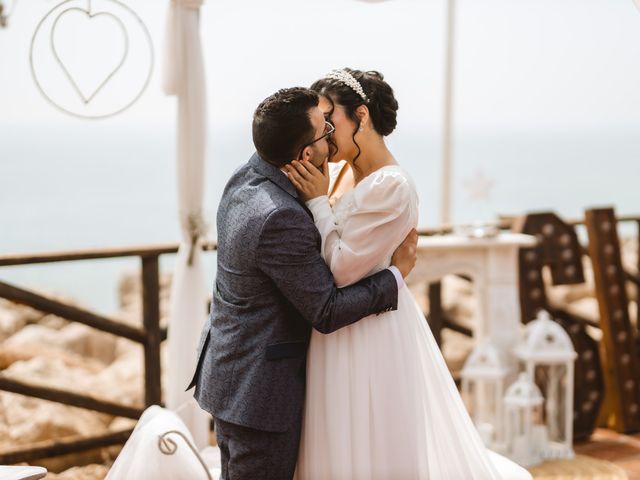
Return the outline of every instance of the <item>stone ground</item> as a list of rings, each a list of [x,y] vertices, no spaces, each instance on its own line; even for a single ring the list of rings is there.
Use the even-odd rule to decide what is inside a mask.
[[[608,429],[597,429],[589,441],[574,444],[575,453],[580,455],[584,455],[595,458],[609,461],[625,470],[628,476],[629,480],[640,480],[640,433],[633,435],[628,435],[620,434]]]

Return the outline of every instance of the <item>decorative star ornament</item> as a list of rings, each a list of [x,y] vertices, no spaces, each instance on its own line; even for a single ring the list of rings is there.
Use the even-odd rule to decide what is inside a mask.
[[[486,202],[490,200],[491,196],[490,192],[494,185],[494,181],[485,176],[482,170],[478,169],[473,177],[464,181],[464,186],[470,200]]]

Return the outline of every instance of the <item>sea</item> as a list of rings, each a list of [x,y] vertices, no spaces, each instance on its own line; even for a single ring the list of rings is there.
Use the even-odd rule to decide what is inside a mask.
[[[178,241],[175,133],[170,126],[144,127],[99,126],[89,122],[75,126],[10,124],[0,125],[0,253],[72,251],[79,249],[157,244]],[[635,129],[596,130],[484,130],[455,132],[452,155],[452,223],[466,223],[495,220],[498,215],[516,215],[537,211],[553,211],[565,218],[582,218],[587,207],[612,206],[619,215],[640,215],[640,136]],[[127,258],[0,268],[0,280],[22,287],[68,296],[105,315],[118,311],[117,285],[123,274],[139,270],[139,259]],[[414,178],[421,198],[420,227],[437,227],[440,222],[441,169],[441,131],[401,128],[389,137],[388,144],[397,160]],[[208,237],[215,238],[215,213],[226,179],[253,154],[249,125],[220,124],[209,134],[204,211],[211,228]],[[207,253],[205,261],[209,285],[215,277],[215,253]],[[169,272],[174,268],[172,254],[161,257],[161,270]],[[620,235],[637,235],[636,224],[620,226]]]

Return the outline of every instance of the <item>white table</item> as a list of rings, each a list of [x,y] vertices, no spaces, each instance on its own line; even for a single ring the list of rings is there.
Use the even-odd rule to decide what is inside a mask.
[[[447,274],[463,274],[472,278],[478,300],[479,310],[476,315],[473,333],[475,340],[479,341],[489,337],[495,345],[506,353],[517,343],[520,333],[519,285],[518,266],[518,250],[522,247],[530,247],[536,244],[536,238],[529,235],[509,233],[502,233],[492,238],[472,238],[456,235],[421,237],[418,242],[418,259],[414,269],[407,279],[407,283],[421,282],[435,283]],[[515,367],[515,360],[509,352],[508,357]]]
[[[0,480],[36,480],[44,478],[47,474],[47,469],[42,467],[28,466],[0,466]]]

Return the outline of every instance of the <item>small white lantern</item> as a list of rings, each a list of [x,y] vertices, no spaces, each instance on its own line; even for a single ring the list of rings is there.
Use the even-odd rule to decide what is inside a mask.
[[[462,389],[462,396],[465,401],[467,408],[482,439],[486,446],[498,451],[504,450],[504,434],[503,421],[504,415],[503,400],[507,377],[510,371],[504,354],[493,344],[486,340],[476,346],[466,361],[461,373]]]
[[[539,384],[544,394],[544,413],[548,443],[542,453],[544,458],[574,458],[572,444],[573,437],[574,379],[574,362],[577,355],[568,334],[558,323],[554,322],[546,311],[541,311],[536,319],[527,324],[522,341],[514,350],[515,356],[524,364],[529,380]]]
[[[542,407],[544,400],[538,387],[531,381],[526,372],[522,372],[515,383],[508,388],[504,399],[506,413],[505,424],[505,435],[507,448],[505,452],[515,462],[526,467],[535,465],[543,461],[542,452],[546,444],[546,427],[543,422],[542,415]]]

